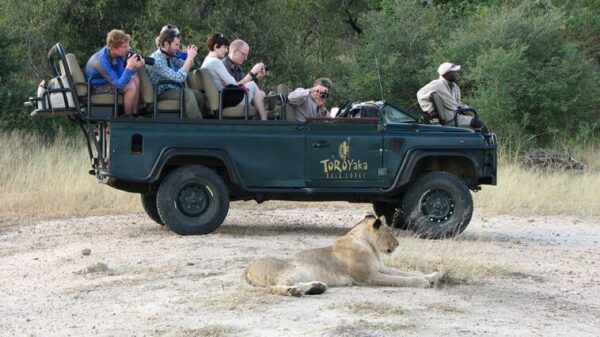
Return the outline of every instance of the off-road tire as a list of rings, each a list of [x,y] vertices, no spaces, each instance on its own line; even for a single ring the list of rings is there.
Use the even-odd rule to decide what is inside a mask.
[[[422,237],[436,239],[454,237],[463,232],[471,220],[473,209],[473,201],[469,190],[465,183],[455,175],[448,172],[429,172],[418,177],[407,189],[402,200],[402,207],[406,221],[407,227]]]
[[[221,177],[211,169],[200,165],[187,165],[178,168],[169,173],[159,186],[157,196],[157,207],[160,217],[167,226],[177,234],[184,235],[208,234],[217,229],[223,222],[228,212],[229,206],[229,192]]]
[[[141,202],[144,210],[149,217],[154,221],[164,227],[164,223],[160,217],[157,209],[156,200],[157,194],[149,194],[141,193]]]
[[[407,225],[405,219],[404,219],[402,210],[394,205],[389,203],[377,201],[372,202],[374,212],[378,217],[384,215],[386,219],[387,223],[391,227],[401,229],[407,229]]]

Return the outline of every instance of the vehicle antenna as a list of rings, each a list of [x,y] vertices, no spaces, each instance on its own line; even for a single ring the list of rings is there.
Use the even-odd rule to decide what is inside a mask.
[[[377,56],[375,56],[376,65],[377,69],[378,76],[380,88],[381,97],[382,101],[384,99],[383,94],[382,83],[381,79],[379,66]]]

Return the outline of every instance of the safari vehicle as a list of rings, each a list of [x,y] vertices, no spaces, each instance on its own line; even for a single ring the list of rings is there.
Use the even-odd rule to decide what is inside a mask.
[[[87,140],[92,174],[101,182],[120,190],[140,194],[143,207],[151,219],[182,235],[207,234],[217,229],[226,218],[231,200],[254,200],[259,203],[269,200],[326,201],[345,201],[357,203],[372,203],[375,213],[386,215],[389,223],[397,227],[413,230],[420,235],[433,238],[452,237],[464,231],[470,221],[473,210],[473,201],[469,190],[478,191],[483,184],[496,185],[497,146],[495,133],[483,134],[476,130],[427,124],[423,117],[386,101],[348,103],[341,107],[336,118],[309,119],[305,122],[290,120],[284,103],[275,119],[264,121],[249,119],[248,109],[241,115],[227,116],[220,107],[213,117],[194,120],[184,118],[180,111],[166,117],[153,101],[146,101],[146,108],[151,112],[148,118],[118,117],[119,96],[99,102],[91,95],[74,57],[65,54],[62,46],[57,45],[48,53],[54,78],[64,77],[64,88],[50,89],[28,100],[36,108],[32,114],[42,115],[65,114],[82,128]],[[58,93],[73,98],[73,106],[52,105],[47,96]]]

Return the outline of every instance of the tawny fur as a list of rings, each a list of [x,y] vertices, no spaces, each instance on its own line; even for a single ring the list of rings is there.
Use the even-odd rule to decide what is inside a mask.
[[[323,293],[330,286],[366,285],[375,286],[419,287],[424,288],[434,286],[442,275],[439,273],[425,274],[406,272],[385,266],[381,260],[381,253],[390,254],[398,247],[399,243],[385,223],[385,217],[378,218],[372,216],[368,216],[350,230],[347,234],[337,240],[334,245],[328,247],[306,250],[297,253],[293,258],[284,260],[272,257],[264,257],[253,260],[242,276],[243,280],[254,286],[266,288],[268,292],[282,295],[299,296]]]

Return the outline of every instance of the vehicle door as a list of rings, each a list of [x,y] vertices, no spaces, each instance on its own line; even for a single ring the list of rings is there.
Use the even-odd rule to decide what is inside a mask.
[[[382,162],[382,153],[383,129],[379,118],[356,119],[352,118],[340,118],[336,119],[315,119],[306,121],[306,187],[364,188],[371,187],[380,187],[383,183],[383,178],[381,174]]]

